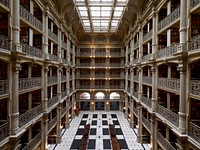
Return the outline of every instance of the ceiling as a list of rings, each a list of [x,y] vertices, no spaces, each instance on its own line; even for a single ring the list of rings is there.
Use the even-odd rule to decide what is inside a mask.
[[[77,43],[91,42],[95,42],[97,40],[103,42],[110,42],[110,40],[115,41],[119,43],[124,41],[124,39],[128,33],[129,30],[133,27],[135,22],[137,18],[137,14],[142,12],[147,2],[152,0],[52,0],[58,12],[65,20],[72,33],[76,39],[75,39]],[[50,2],[51,0],[45,0]]]

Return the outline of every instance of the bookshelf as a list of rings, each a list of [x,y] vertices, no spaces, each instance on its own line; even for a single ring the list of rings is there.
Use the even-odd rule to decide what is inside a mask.
[[[200,34],[200,25],[199,27],[200,21],[200,15],[196,14],[192,14],[191,17],[191,26],[192,24],[191,29],[191,37],[193,37]]]
[[[171,44],[173,45],[174,44],[178,44],[179,42],[179,28],[175,27],[174,27],[172,28],[171,29]]]
[[[42,12],[38,5],[35,3],[34,4],[34,16],[39,20],[42,22]]]
[[[8,68],[7,63],[0,60],[0,80],[6,80],[8,78],[7,74]]]
[[[162,49],[166,47],[167,47],[167,35],[158,35],[158,49]]]
[[[27,27],[21,27],[20,36],[20,41],[23,43],[29,44],[29,28]]]
[[[39,49],[42,49],[42,35],[40,35],[36,34],[38,35],[34,34],[33,37],[33,46]]]
[[[2,122],[3,123],[7,121],[7,98],[3,99],[1,99],[0,102],[0,126]]]
[[[160,10],[158,16],[159,14],[158,21],[159,22],[164,19],[167,15],[167,8],[163,8]]]
[[[32,92],[32,108],[36,107],[37,105],[41,104],[41,89],[33,91]]]
[[[19,97],[19,110],[20,114],[25,113],[28,109],[28,93],[23,93],[25,94],[20,94]]]
[[[1,21],[0,26],[0,34],[5,35],[3,36],[8,36],[8,14],[6,13],[1,12],[0,15],[0,23]]]

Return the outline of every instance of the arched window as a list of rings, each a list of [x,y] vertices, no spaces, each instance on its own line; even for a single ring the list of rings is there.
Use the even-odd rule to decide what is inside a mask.
[[[98,92],[97,94],[96,92],[95,99],[104,99],[105,98],[105,94],[101,92]]]
[[[116,92],[112,92],[110,95],[110,99],[120,99],[120,94]]]
[[[90,94],[86,92],[82,92],[84,93],[81,93],[79,98],[82,99],[90,99]]]

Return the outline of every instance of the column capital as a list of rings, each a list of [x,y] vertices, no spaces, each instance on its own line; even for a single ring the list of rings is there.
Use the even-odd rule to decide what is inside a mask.
[[[43,66],[43,71],[46,72],[50,71],[49,70],[49,67],[46,65]]]
[[[177,70],[181,72],[179,73],[185,73],[186,71],[186,63],[182,61],[178,63],[178,65]]]
[[[13,72],[15,72],[19,73],[19,72],[21,69],[21,64],[19,62],[15,61],[13,61],[12,68]]]

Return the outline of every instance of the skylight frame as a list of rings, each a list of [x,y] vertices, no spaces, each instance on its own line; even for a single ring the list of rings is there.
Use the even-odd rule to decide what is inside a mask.
[[[80,20],[85,31],[86,32],[116,32],[120,24],[120,22],[126,9],[127,5],[129,0],[74,0],[74,3],[77,11],[80,18]]]

